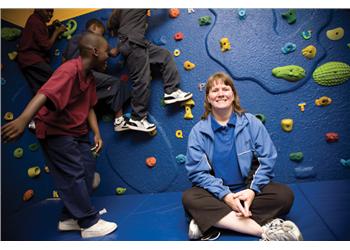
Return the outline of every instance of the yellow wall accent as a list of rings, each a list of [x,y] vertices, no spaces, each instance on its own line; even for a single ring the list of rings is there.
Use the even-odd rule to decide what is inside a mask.
[[[1,19],[17,25],[21,27],[24,27],[25,23],[28,18],[33,12],[34,9],[1,9]],[[86,9],[70,9],[58,8],[54,10],[54,15],[51,21],[53,21],[57,19],[61,21],[63,21],[69,19],[98,10],[100,9],[90,9],[92,8]]]

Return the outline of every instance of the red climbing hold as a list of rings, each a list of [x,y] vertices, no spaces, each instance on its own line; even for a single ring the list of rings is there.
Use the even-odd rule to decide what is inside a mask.
[[[177,41],[183,40],[184,36],[185,35],[181,32],[177,32],[174,36],[174,39]]]
[[[333,132],[330,132],[326,133],[326,141],[330,143],[335,142],[337,142],[339,140],[339,136],[338,133]]]
[[[146,160],[146,165],[151,168],[153,168],[156,164],[156,158],[154,157],[148,157]]]

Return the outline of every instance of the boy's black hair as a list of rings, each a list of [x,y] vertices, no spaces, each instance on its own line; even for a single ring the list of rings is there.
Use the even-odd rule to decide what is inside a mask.
[[[93,25],[97,25],[95,26],[100,27],[104,29],[105,29],[105,27],[103,23],[98,19],[94,18],[91,18],[93,19],[89,19],[86,23],[85,28],[87,30]]]

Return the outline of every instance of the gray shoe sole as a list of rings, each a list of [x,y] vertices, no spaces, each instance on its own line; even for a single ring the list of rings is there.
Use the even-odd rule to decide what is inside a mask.
[[[193,94],[192,93],[188,96],[180,99],[163,100],[165,101],[163,102],[166,104],[173,104],[173,103],[186,101],[192,98]]]

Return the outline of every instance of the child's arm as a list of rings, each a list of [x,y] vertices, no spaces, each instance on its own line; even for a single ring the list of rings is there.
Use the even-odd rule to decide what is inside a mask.
[[[44,95],[40,93],[39,93],[35,95],[35,96],[29,103],[19,117],[1,127],[1,134],[3,142],[6,143],[14,140],[19,138],[23,133],[25,128],[32,118],[45,103],[47,101],[47,97]]]
[[[102,147],[103,144],[98,125],[96,115],[94,111],[95,110],[91,108],[89,112],[88,118],[88,122],[90,127],[92,130],[94,134],[94,144],[95,142],[94,150],[97,154],[99,152]]]

